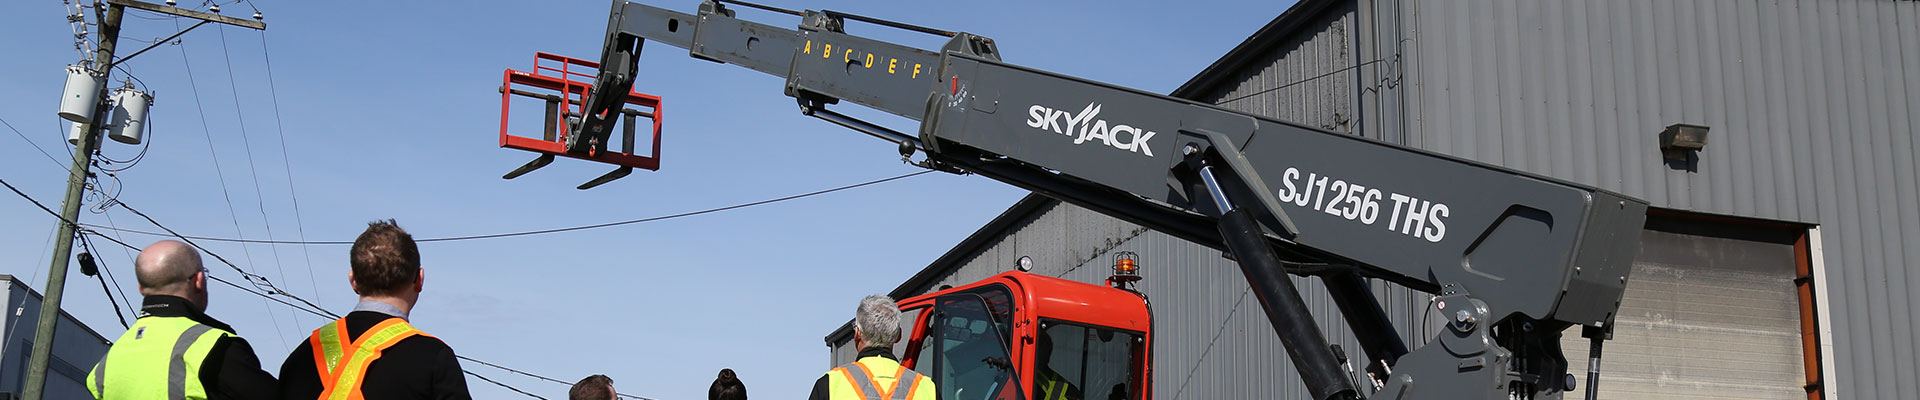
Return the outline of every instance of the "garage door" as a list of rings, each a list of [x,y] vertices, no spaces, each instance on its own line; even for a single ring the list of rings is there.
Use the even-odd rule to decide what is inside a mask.
[[[1793,280],[1796,269],[1793,242],[1801,232],[1778,231],[1742,226],[1732,227],[1710,223],[1649,220],[1616,323],[1615,338],[1605,344],[1600,390],[1602,399],[1805,399],[1798,295]],[[1584,382],[1588,343],[1576,327],[1566,333],[1562,342],[1573,373]]]

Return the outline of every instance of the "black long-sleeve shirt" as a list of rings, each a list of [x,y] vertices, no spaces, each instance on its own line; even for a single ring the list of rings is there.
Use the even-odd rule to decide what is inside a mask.
[[[361,389],[367,399],[404,399],[471,400],[463,374],[455,353],[447,344],[437,338],[426,336],[414,336],[402,340],[385,349],[380,357],[368,366]],[[289,400],[309,400],[318,398],[324,389],[315,364],[311,342],[303,340],[284,361],[280,369],[281,385],[279,398]],[[356,339],[379,323],[395,316],[369,311],[353,311],[345,317],[349,341]]]
[[[199,378],[210,400],[243,399],[260,399],[269,398],[276,388],[276,379],[264,371],[253,348],[232,327],[205,314],[183,298],[172,296],[158,295],[145,297],[141,311],[143,317],[183,317],[203,325],[235,334],[217,339],[200,367]]]

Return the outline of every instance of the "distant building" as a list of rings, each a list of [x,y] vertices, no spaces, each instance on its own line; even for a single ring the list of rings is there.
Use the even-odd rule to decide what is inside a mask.
[[[5,335],[0,342],[0,398],[18,398],[22,390],[42,299],[41,295],[13,276],[0,274],[0,281],[4,281],[4,296],[0,296],[0,310],[4,310],[4,318],[0,318],[0,334]],[[88,372],[106,353],[110,345],[108,339],[62,311],[49,366],[44,394],[46,399],[83,399],[92,397],[85,387]]]
[[[1920,293],[1920,200],[1917,134],[1920,128],[1920,1],[1798,1],[1794,2],[1612,1],[1301,0],[1177,90],[1171,96],[1583,183],[1643,198],[1653,205],[1604,366],[1603,398],[1666,399],[1895,399],[1920,394]],[[1138,252],[1155,320],[1154,399],[1303,398],[1307,394],[1237,269],[1220,252],[1053,199],[1030,195],[891,292],[910,297],[1009,270],[1020,256],[1033,257],[1033,272],[1098,283],[1115,251]],[[1376,281],[1376,290],[1404,340],[1424,344],[1427,295]],[[1295,278],[1326,336],[1352,353],[1359,348],[1317,280]],[[1709,126],[1711,138],[1702,150],[1670,160],[1656,142],[1663,128],[1677,123]],[[1571,331],[1563,346],[1583,389],[1586,343]],[[826,337],[833,362],[848,360],[850,331],[844,327]]]

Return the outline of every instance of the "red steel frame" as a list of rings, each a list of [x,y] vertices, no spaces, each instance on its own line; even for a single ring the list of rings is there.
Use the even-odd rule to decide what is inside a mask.
[[[651,152],[644,156],[625,151],[616,151],[610,144],[607,151],[592,150],[582,153],[567,152],[565,145],[567,125],[563,122],[553,127],[557,132],[547,132],[554,140],[509,134],[508,129],[511,100],[515,86],[527,86],[559,92],[562,110],[567,114],[579,115],[584,113],[584,103],[600,66],[597,62],[547,53],[538,52],[532,72],[509,69],[504,72],[501,103],[502,107],[499,137],[500,147],[658,171],[660,161],[662,112],[660,97],[631,90],[623,100],[623,104],[643,107],[641,117],[650,116],[652,141]],[[543,62],[557,63],[557,67]]]
[[[1136,356],[1136,365],[1128,366],[1139,386],[1127,388],[1135,393],[1130,399],[1149,400],[1152,392],[1153,318],[1145,297],[1137,293],[1109,287],[1010,270],[973,283],[899,300],[897,304],[902,311],[931,308],[940,296],[999,284],[1011,292],[1014,308],[1012,325],[1013,341],[1011,351],[1021,384],[1017,391],[1002,391],[994,400],[1034,399],[1032,384],[1037,378],[1034,354],[1040,319],[1048,319],[1132,332],[1142,335],[1143,344]],[[934,313],[920,312],[910,332],[903,331],[907,345],[899,357],[910,369],[925,361],[917,359],[919,352],[931,336],[927,320]]]

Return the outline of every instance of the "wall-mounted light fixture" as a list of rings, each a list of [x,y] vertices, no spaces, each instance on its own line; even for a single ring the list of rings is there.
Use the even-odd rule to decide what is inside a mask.
[[[1702,150],[1706,144],[1709,128],[1706,126],[1686,124],[1674,124],[1665,128],[1659,135],[1659,144],[1663,154],[1667,160],[1682,161],[1687,160],[1690,153]]]

